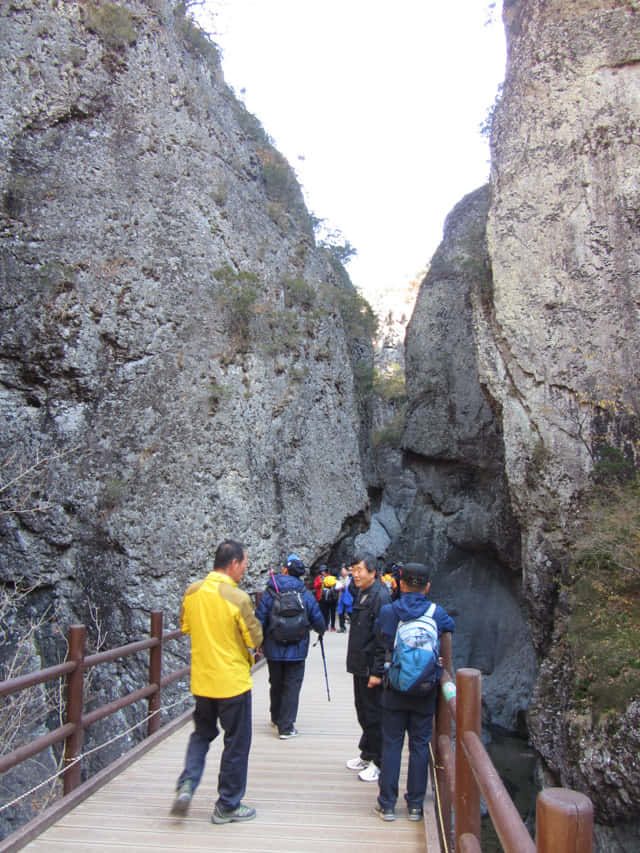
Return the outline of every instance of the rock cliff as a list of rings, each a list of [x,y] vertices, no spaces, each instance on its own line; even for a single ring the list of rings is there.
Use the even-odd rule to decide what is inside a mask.
[[[488,719],[510,725],[526,710],[530,737],[543,760],[544,781],[585,791],[596,805],[597,850],[636,850],[640,815],[639,696],[609,704],[606,714],[579,702],[576,650],[566,639],[572,605],[571,576],[575,520],[584,512],[586,490],[611,457],[631,470],[637,463],[640,412],[638,388],[640,230],[638,216],[640,172],[637,155],[640,127],[640,18],[636,4],[627,2],[504,2],[508,44],[507,77],[493,116],[491,184],[465,198],[448,217],[443,240],[420,290],[405,342],[408,408],[403,440],[405,475],[412,474],[415,491],[405,503],[406,524],[390,548],[397,557],[431,555],[437,568],[433,592],[457,615],[456,662],[482,669]],[[488,641],[487,618],[497,640],[493,649]],[[503,672],[516,662],[517,678]],[[508,646],[511,637],[520,637],[518,648]],[[478,614],[478,592],[486,603]],[[478,650],[488,650],[487,660],[478,658]]]
[[[311,220],[291,168],[224,83],[216,49],[192,23],[165,2],[102,3],[13,0],[0,8],[0,230],[0,451],[3,511],[0,517],[0,582],[31,589],[22,618],[55,614],[55,628],[47,619],[36,640],[32,666],[55,663],[66,652],[56,629],[77,621],[99,622],[109,647],[148,632],[148,611],[162,608],[175,626],[184,587],[208,568],[213,547],[227,535],[245,542],[250,559],[246,588],[263,589],[262,574],[294,549],[310,564],[331,547],[346,525],[365,511],[368,499],[362,471],[360,406],[353,367],[371,358],[370,336],[362,328],[362,302],[330,251],[316,246]],[[12,637],[17,643],[23,624],[17,619]]]
[[[457,618],[456,665],[478,666],[484,673],[485,720],[513,729],[527,720],[549,781],[586,791],[595,802],[601,850],[634,850],[640,813],[639,700],[604,719],[575,712],[573,662],[565,651],[570,525],[595,466],[611,451],[635,465],[638,445],[639,258],[640,14],[633,0],[504,0],[509,53],[507,79],[493,118],[491,185],[470,194],[453,210],[418,297],[406,338],[406,419],[403,396],[372,402],[369,315],[333,255],[314,242],[312,223],[289,165],[225,85],[216,50],[201,32],[163,0],[109,3],[14,0],[0,7],[0,471],[0,582],[29,588],[25,606],[7,623],[1,656],[11,653],[28,621],[40,626],[24,656],[31,668],[56,662],[65,651],[56,628],[77,620],[90,622],[92,644],[106,633],[108,646],[147,632],[149,610],[162,608],[174,623],[184,586],[207,568],[212,546],[228,534],[246,542],[250,559],[247,588],[262,588],[261,574],[293,548],[309,563],[334,555],[356,534],[388,560],[428,559],[435,565],[434,596]],[[113,676],[131,688],[140,673],[119,670]],[[386,434],[371,454],[369,429]],[[370,497],[376,511],[365,532]]]
[[[640,166],[637,155],[640,138],[640,16],[635,2],[553,0],[549,2],[504,2],[508,46],[508,67],[502,98],[495,111],[492,130],[491,201],[487,229],[492,275],[490,306],[474,298],[474,327],[480,378],[502,420],[506,472],[512,504],[522,531],[522,569],[532,635],[542,665],[530,718],[532,739],[556,782],[585,791],[594,799],[597,819],[611,825],[640,818],[639,701],[632,698],[624,711],[601,718],[576,713],[573,661],[559,654],[567,609],[562,587],[571,558],[567,533],[593,469],[610,453],[634,465],[637,459],[640,238]]]
[[[489,189],[485,186],[463,199],[446,219],[444,236],[422,284],[407,331],[406,343],[407,413],[402,443],[405,476],[413,476],[414,488],[402,531],[391,548],[398,560],[427,559],[434,567],[432,587],[434,598],[456,617],[455,666],[474,666],[483,672],[484,721],[514,730],[523,725],[536,673],[536,663],[520,591],[520,531],[511,507],[504,471],[504,451],[500,420],[491,407],[479,379],[473,331],[472,300],[487,301],[491,288],[491,269],[486,242]]]

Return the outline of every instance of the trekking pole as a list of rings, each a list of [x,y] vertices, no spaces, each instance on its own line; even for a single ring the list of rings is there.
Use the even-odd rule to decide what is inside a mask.
[[[330,691],[328,679],[327,667],[322,635],[319,635],[318,639],[314,645],[320,644],[321,651],[324,669],[325,679],[328,701],[331,701],[330,695]]]

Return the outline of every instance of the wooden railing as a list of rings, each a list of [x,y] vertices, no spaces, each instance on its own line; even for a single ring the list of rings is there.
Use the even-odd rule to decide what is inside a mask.
[[[446,669],[442,681],[435,726],[434,749],[434,766],[440,823],[441,849],[447,853],[481,853],[481,795],[484,800],[495,830],[505,853],[593,853],[593,808],[590,799],[583,794],[563,788],[546,788],[537,797],[535,844],[482,743],[481,736],[481,672],[475,669],[467,668],[457,670],[455,685],[449,673],[452,669],[450,634],[443,634],[442,653]],[[455,755],[452,743],[452,723],[455,723],[456,741]],[[455,833],[451,832],[455,813]]]
[[[183,635],[179,628],[163,634],[163,611],[151,611],[150,638],[85,657],[86,628],[82,625],[71,626],[69,633],[69,651],[67,661],[52,667],[0,682],[0,698],[66,676],[66,696],[65,723],[54,730],[0,757],[0,773],[8,770],[59,742],[64,741],[63,791],[65,796],[80,785],[82,776],[81,755],[85,728],[94,723],[136,702],[146,699],[148,703],[147,737],[158,731],[161,717],[161,691],[165,687],[189,674],[190,666],[185,666],[162,677],[162,654],[163,644]],[[148,683],[143,687],[84,714],[84,676],[88,669],[103,663],[115,661],[149,649]]]
[[[480,796],[484,798],[490,816],[505,853],[592,853],[593,811],[591,801],[582,794],[562,788],[544,789],[537,797],[536,839],[534,843],[508,794],[481,741],[481,673],[474,669],[458,669],[455,685],[449,674],[452,668],[450,634],[443,634],[442,651],[446,669],[442,680],[434,733],[434,772],[437,790],[441,850],[447,853],[481,853],[480,833],[481,823]],[[0,683],[0,698],[61,677],[66,677],[66,722],[53,731],[0,757],[0,774],[57,743],[64,741],[64,794],[68,795],[80,786],[83,734],[86,727],[140,700],[148,701],[147,736],[159,736],[162,688],[188,675],[190,667],[186,665],[162,677],[162,650],[165,643],[181,636],[179,628],[163,634],[161,611],[152,611],[150,638],[85,657],[85,627],[77,624],[70,629],[68,658],[66,662]],[[90,667],[124,658],[149,649],[148,683],[143,687],[84,714],[83,686],[85,673]],[[13,843],[0,843],[1,851],[20,849],[21,839]],[[457,746],[454,754],[452,739],[452,722],[455,722]],[[24,834],[24,840],[35,837],[36,829]],[[455,813],[455,835],[451,831]]]

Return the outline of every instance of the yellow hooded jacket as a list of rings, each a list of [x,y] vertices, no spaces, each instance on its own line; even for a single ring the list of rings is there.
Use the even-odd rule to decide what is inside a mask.
[[[253,651],[261,645],[263,637],[261,624],[255,617],[251,600],[225,572],[213,571],[204,579],[189,586],[185,593],[180,614],[180,626],[183,633],[191,635],[191,690],[194,695],[215,698],[227,698],[244,693],[252,688],[250,669],[254,661]]]

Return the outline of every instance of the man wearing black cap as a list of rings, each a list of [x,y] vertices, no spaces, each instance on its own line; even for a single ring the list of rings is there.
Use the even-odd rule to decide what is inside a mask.
[[[263,647],[269,670],[271,725],[278,730],[280,739],[285,740],[299,735],[294,724],[297,716],[299,697],[304,675],[306,657],[308,653],[310,628],[322,635],[327,628],[315,598],[306,588],[302,580],[306,570],[303,561],[295,554],[290,554],[284,562],[281,574],[271,577],[256,609],[256,616],[263,628],[265,638]]]
[[[421,563],[408,563],[402,566],[400,576],[400,598],[381,608],[377,623],[377,642],[373,674],[369,681],[371,686],[383,684],[382,700],[382,769],[378,780],[379,793],[375,811],[382,820],[391,821],[395,819],[395,805],[397,800],[402,749],[406,731],[409,741],[409,758],[405,799],[410,820],[422,820],[427,781],[429,746],[437,694],[437,684],[442,671],[439,660],[439,638],[443,631],[454,632],[454,621],[444,609],[427,598],[430,587],[430,569]],[[425,669],[421,677],[411,684],[391,672],[391,679],[385,676],[394,666],[393,652],[403,634],[410,646],[421,631],[431,636],[432,644],[426,643],[428,649],[435,648],[432,668]]]

